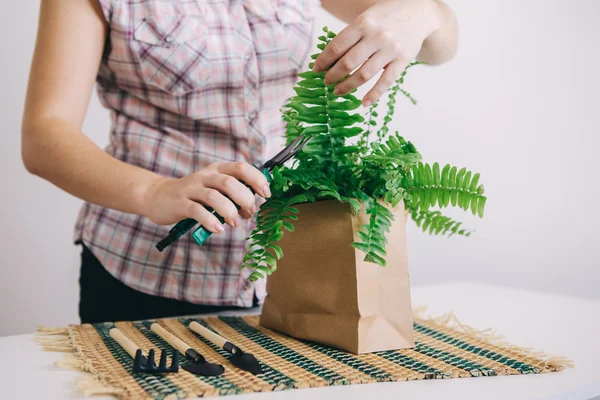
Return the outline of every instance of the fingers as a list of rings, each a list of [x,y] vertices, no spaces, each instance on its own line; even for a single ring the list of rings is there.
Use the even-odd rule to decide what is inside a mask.
[[[393,86],[407,64],[406,62],[398,60],[399,61],[394,61],[386,66],[384,71],[377,83],[374,86],[364,97],[362,103],[366,107],[376,102],[389,88]]]
[[[240,216],[245,219],[250,219],[252,216],[252,214],[244,209],[240,209],[239,212]]]
[[[347,79],[336,86],[334,94],[339,95],[343,95],[348,93],[362,85],[373,78],[376,74],[389,64],[392,58],[389,54],[383,51],[379,51],[374,54],[356,71]],[[349,52],[346,56],[350,55]]]
[[[357,68],[377,50],[377,44],[372,41],[365,39],[363,39],[353,47],[329,70],[325,76],[325,84],[330,84],[337,83]]]
[[[214,233],[220,233],[224,231],[224,227],[215,216],[208,211],[205,207],[198,203],[193,201],[188,201],[188,213],[187,217],[197,220],[198,222],[208,230]]]
[[[234,162],[232,163],[228,163],[218,164],[217,169],[221,174],[229,175],[242,181],[252,187],[255,192],[261,196],[267,198],[271,196],[269,185],[267,180],[261,171],[247,163],[243,162]]]
[[[199,187],[189,194],[192,201],[198,202],[211,207],[223,218],[227,224],[233,227],[239,226],[241,219],[237,209],[233,202],[220,192],[219,190],[205,187]]]
[[[197,202],[213,208],[216,213],[222,217],[228,225],[235,227],[239,226],[241,222],[241,217],[248,219],[257,211],[255,195],[241,180],[250,185],[255,192],[264,197],[270,198],[271,194],[267,179],[259,170],[244,162],[235,162],[231,163],[213,164],[193,176],[193,184],[189,186],[188,196],[193,202]],[[207,228],[214,232],[220,231],[217,224],[218,220],[212,215],[207,218],[206,213],[210,214],[205,208],[201,209],[195,206],[189,206],[207,221]]]
[[[233,176],[225,174],[216,173],[206,176],[203,182],[206,187],[217,190],[231,199],[243,209],[251,213],[256,212],[255,197],[251,190]]]
[[[343,30],[328,44],[319,56],[315,59],[313,69],[314,72],[322,72],[324,71],[340,58],[361,39],[362,33],[352,26],[349,26]]]

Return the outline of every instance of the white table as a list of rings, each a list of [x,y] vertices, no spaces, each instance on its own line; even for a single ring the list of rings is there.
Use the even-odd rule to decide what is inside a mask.
[[[600,395],[600,339],[598,334],[600,325],[600,301],[473,284],[455,283],[413,288],[413,305],[429,305],[430,311],[437,313],[453,311],[463,323],[479,328],[493,327],[514,344],[564,356],[574,361],[576,366],[561,372],[541,375],[509,376],[402,382],[330,387],[244,395],[232,398],[243,400],[305,399],[308,395],[313,400],[337,398],[352,399],[381,399],[385,398],[404,399],[540,399],[590,399]],[[53,363],[61,358],[61,353],[44,352],[33,339],[33,334],[0,338],[0,396],[4,399],[30,398],[51,399],[81,398],[80,394],[73,391],[73,382],[78,372],[59,370]],[[18,391],[27,386],[27,396]],[[29,383],[23,383],[27,375]]]

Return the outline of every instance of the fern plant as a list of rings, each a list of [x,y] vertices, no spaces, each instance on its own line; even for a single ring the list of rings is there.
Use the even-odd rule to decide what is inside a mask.
[[[383,119],[379,114],[380,104],[376,103],[368,109],[366,118],[356,111],[362,103],[352,93],[337,97],[333,92],[335,85],[325,85],[324,80],[325,73],[302,72],[294,90],[296,94],[287,103],[282,110],[288,144],[300,135],[313,136],[311,141],[290,165],[274,169],[271,185],[272,196],[263,204],[257,216],[256,227],[249,236],[249,247],[241,268],[252,268],[249,279],[254,281],[272,273],[284,253],[277,243],[286,231],[294,231],[294,221],[299,218],[297,204],[332,199],[349,204],[354,213],[359,213],[363,204],[370,221],[362,226],[358,234],[360,241],[348,244],[365,253],[365,261],[385,266],[386,249],[388,242],[386,237],[394,218],[387,206],[395,207],[402,202],[417,225],[425,232],[435,235],[457,235],[468,236],[472,233],[460,223],[442,214],[440,208],[457,207],[483,218],[486,201],[483,186],[479,183],[480,175],[456,166],[425,163],[414,145],[396,132],[390,134],[389,125],[393,118],[398,95],[402,95],[415,105],[417,101],[402,87],[408,69],[421,63],[415,62],[409,65],[389,92]],[[325,27],[317,47],[322,50],[336,35]]]

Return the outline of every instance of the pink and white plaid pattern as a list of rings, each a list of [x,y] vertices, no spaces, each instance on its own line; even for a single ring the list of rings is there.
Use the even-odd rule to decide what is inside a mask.
[[[278,110],[289,95],[299,69],[305,61],[311,43],[314,16],[320,0],[99,0],[110,29],[104,55],[97,78],[98,93],[104,106],[111,110],[112,129],[107,152],[122,161],[145,168],[165,177],[183,177],[213,162],[245,161],[258,166],[280,148],[284,127]],[[252,306],[254,291],[261,302],[266,293],[264,283],[247,283],[248,271],[239,271],[251,223],[212,237],[200,248],[187,234],[161,253],[155,249],[154,244],[166,235],[170,227],[158,226],[145,217],[124,213],[86,203],[80,213],[75,231],[75,240],[83,241],[111,274],[130,287],[145,293],[207,305]]]

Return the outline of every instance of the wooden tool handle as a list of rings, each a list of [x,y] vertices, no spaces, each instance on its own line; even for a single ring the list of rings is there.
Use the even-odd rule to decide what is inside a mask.
[[[190,349],[190,346],[168,331],[160,325],[154,322],[151,326],[151,330],[176,349],[180,352],[185,355],[187,350]]]
[[[208,329],[196,322],[192,321],[189,326],[190,329],[199,334],[219,347],[223,348],[227,340]]]
[[[136,352],[140,348],[136,345],[129,339],[117,328],[112,328],[109,332],[110,336],[122,346],[132,358],[135,358]]]

